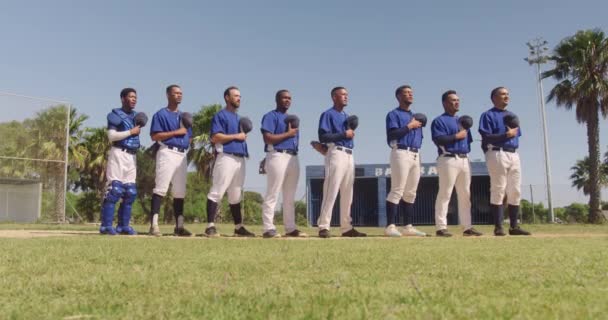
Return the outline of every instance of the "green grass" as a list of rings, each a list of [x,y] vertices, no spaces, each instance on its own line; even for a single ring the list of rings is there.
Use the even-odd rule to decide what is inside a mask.
[[[375,237],[364,239],[312,239],[291,241],[283,239],[188,238],[114,237],[92,235],[25,239],[0,239],[0,318],[31,319],[118,319],[202,319],[319,319],[336,318],[359,319],[452,319],[475,318],[579,319],[604,318],[608,310],[608,226],[561,226],[540,225],[525,227],[537,234],[552,236],[527,238],[486,236],[479,238],[412,238],[390,239]],[[0,229],[40,229],[97,230],[96,226],[54,226],[1,224]],[[203,225],[195,225],[190,229],[201,234]],[[230,226],[222,224],[220,231],[230,233]],[[375,235],[381,235],[380,228],[368,228]],[[491,232],[491,227],[479,227],[485,232]],[[170,233],[172,226],[164,226],[163,230]],[[138,231],[145,231],[147,226],[137,226]]]

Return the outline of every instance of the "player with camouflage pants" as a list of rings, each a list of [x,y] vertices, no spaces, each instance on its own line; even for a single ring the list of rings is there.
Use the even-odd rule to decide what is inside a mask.
[[[108,153],[108,159],[106,172],[107,188],[102,207],[100,233],[111,235],[119,234],[136,235],[135,230],[129,225],[131,217],[131,207],[137,196],[136,181],[136,155],[140,145],[139,136],[141,127],[145,125],[147,121],[145,114],[135,112],[134,109],[137,102],[137,94],[134,88],[124,88],[120,94],[123,107],[114,109],[107,115],[108,127],[108,138],[112,145]],[[116,202],[122,199],[118,212],[118,221],[116,229],[112,227]]]

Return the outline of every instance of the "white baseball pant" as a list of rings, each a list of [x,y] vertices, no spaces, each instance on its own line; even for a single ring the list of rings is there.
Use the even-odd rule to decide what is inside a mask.
[[[392,149],[390,156],[391,178],[391,189],[386,200],[394,204],[399,204],[400,199],[402,199],[406,202],[413,204],[416,198],[416,193],[420,177],[420,158],[419,154],[408,150],[396,149]]]
[[[176,150],[169,149],[166,145],[161,144],[156,156],[156,165],[155,169],[156,173],[155,180],[155,187],[152,192],[161,196],[165,196],[171,183],[173,198],[185,198],[186,194],[187,170],[187,163],[186,152],[180,152]]]
[[[447,216],[449,204],[454,187],[456,188],[458,203],[458,212],[460,224],[467,230],[471,228],[471,204],[470,195],[471,173],[469,159],[465,158],[439,156],[437,163],[437,168],[439,179],[439,189],[435,204],[435,221],[437,230],[447,229]]]
[[[121,150],[121,148],[112,146],[108,153],[108,158],[106,172],[107,184],[109,184],[113,181],[119,181],[124,184],[136,182],[136,155]]]
[[[340,228],[343,233],[352,229],[351,208],[353,194],[354,180],[354,160],[353,155],[339,149],[334,145],[329,148],[325,158],[325,177],[323,187],[323,198],[319,217],[317,223],[320,230],[325,229],[330,230],[331,218],[334,204],[339,191],[340,195]]]
[[[282,192],[283,202],[283,220],[286,234],[296,229],[295,216],[295,195],[300,172],[298,156],[274,151],[266,153],[265,169],[267,173],[267,190],[262,209],[263,227],[265,232],[271,230],[276,230],[273,220],[275,207],[278,200],[279,193]]]
[[[490,203],[496,205],[503,205],[504,196],[507,195],[507,201],[509,205],[519,206],[521,198],[521,171],[519,153],[506,152],[502,150],[490,150],[485,153],[486,162],[490,177],[491,191]]]
[[[241,200],[242,189],[244,184],[246,169],[245,157],[239,157],[221,152],[217,155],[212,175],[212,185],[207,197],[210,200],[219,203],[226,192],[227,192],[229,204],[238,204]]]

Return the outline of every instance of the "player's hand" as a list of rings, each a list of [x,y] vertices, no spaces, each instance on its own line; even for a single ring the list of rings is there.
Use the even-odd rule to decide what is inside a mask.
[[[355,134],[354,130],[350,129],[349,129],[345,131],[345,135],[347,139],[351,139],[354,138]]]
[[[288,130],[287,132],[289,137],[292,137],[296,135],[298,131],[298,128],[292,128],[290,122],[288,125]]]
[[[241,141],[245,141],[247,137],[247,135],[243,132],[239,132],[241,133],[235,134],[235,140]]]
[[[135,126],[134,128],[130,129],[130,135],[138,135],[140,134],[140,130],[141,130],[140,126]]]
[[[507,138],[511,138],[517,136],[518,132],[519,132],[519,128],[509,128],[506,132],[506,134]]]
[[[411,130],[416,129],[422,127],[422,122],[419,121],[414,118],[413,117],[409,123],[408,122],[407,128]]]
[[[188,131],[185,127],[180,127],[179,129],[174,131],[175,135],[177,136],[182,135],[186,135]]]
[[[468,134],[467,130],[463,129],[461,129],[455,136],[456,140],[461,140],[466,138]]]

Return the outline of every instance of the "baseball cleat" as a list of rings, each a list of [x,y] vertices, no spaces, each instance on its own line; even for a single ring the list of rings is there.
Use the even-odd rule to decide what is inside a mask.
[[[192,233],[186,229],[182,227],[183,228],[176,228],[178,227],[174,228],[174,236],[183,237],[188,237],[192,236]]]
[[[149,231],[149,235],[158,237],[162,236],[162,234],[158,225],[153,225],[155,226],[151,226]]]
[[[509,235],[523,235],[527,236],[531,235],[531,233],[520,228],[522,227],[518,226],[514,227],[516,228],[510,228],[509,231]]]
[[[401,237],[402,235],[398,230],[394,224],[390,224],[392,225],[387,226],[384,231],[385,236],[390,237]]]
[[[504,228],[495,228],[494,231],[494,235],[497,236],[504,236],[506,235],[503,229]]]
[[[401,233],[402,233],[403,236],[414,236],[425,237],[428,235],[424,232],[420,231],[414,227],[412,226],[407,226],[403,228]]]
[[[330,231],[326,229],[323,229],[318,232],[318,236],[321,238],[330,238],[331,236]]]
[[[285,234],[285,237],[300,237],[305,238],[309,236],[307,234],[296,229],[290,232]]]
[[[245,227],[241,226],[239,229],[235,229],[234,231],[234,235],[238,237],[255,237],[255,234],[247,230]]]
[[[115,229],[111,226],[101,226],[99,230],[100,234],[111,235],[116,235],[117,233]]]
[[[279,238],[282,236],[275,230],[269,230],[263,233],[263,238]]]
[[[367,235],[367,234],[360,232],[353,228],[352,229],[346,232],[342,233],[342,237],[366,237]]]
[[[436,236],[439,237],[452,237],[452,234],[446,229],[436,230]]]
[[[463,236],[481,236],[484,234],[478,231],[473,228],[469,228],[471,229],[468,229],[463,232]]]
[[[217,231],[216,227],[215,226],[211,226],[211,227],[206,228],[204,232],[204,235],[208,237],[219,237],[220,235]]]
[[[124,226],[118,226],[116,227],[116,231],[118,234],[125,235],[137,235],[137,232],[130,226],[122,227]]]

